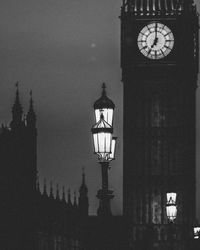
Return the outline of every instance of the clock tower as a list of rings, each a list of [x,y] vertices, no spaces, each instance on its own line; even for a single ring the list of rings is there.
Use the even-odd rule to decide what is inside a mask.
[[[130,222],[129,243],[131,249],[157,249],[161,250],[168,249],[170,238],[174,241],[173,249],[179,250],[187,249],[187,244],[195,217],[196,176],[195,161],[195,112],[198,69],[198,29],[199,29],[197,12],[193,0],[123,0],[121,11],[121,57],[122,79],[124,87],[124,136],[123,185],[123,212]],[[177,196],[177,217],[173,226],[173,233],[171,238],[169,233],[170,229],[166,214],[166,192],[175,192]]]

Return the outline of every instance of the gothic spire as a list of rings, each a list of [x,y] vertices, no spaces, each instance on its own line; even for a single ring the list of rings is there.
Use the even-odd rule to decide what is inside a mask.
[[[65,195],[65,187],[63,185],[62,190],[62,202],[66,203],[64,202],[66,202]]]
[[[43,193],[43,195],[47,196],[46,183],[46,179],[44,179]]]
[[[60,201],[58,200],[60,200],[59,188],[59,184],[57,184],[56,189],[56,200]]]
[[[40,187],[38,174],[37,173],[36,180],[36,189],[39,193],[40,191]]]
[[[29,110],[27,114],[27,126],[34,128],[35,128],[36,122],[36,116],[33,105],[32,90],[30,92],[30,99],[29,106]]]
[[[74,191],[74,200],[73,204],[74,208],[77,208],[77,202],[76,195],[76,191]]]
[[[71,207],[72,206],[71,197],[71,193],[69,188],[68,191],[68,201],[67,201],[69,206]]]
[[[20,126],[22,122],[22,118],[23,110],[20,102],[19,93],[19,84],[17,81],[15,85],[16,87],[16,92],[15,101],[12,108],[12,120],[10,126],[11,124],[11,128],[15,128]]]
[[[85,185],[85,170],[83,166],[82,171],[82,185]]]
[[[86,195],[88,191],[88,189],[85,182],[85,172],[83,167],[82,169],[82,183],[79,189],[80,195],[85,193]]]
[[[89,204],[88,197],[87,193],[88,195],[88,189],[85,182],[85,176],[84,167],[82,170],[82,183],[79,189],[79,197],[78,202],[80,213],[83,217],[88,216],[88,210]]]
[[[49,197],[54,199],[53,190],[53,184],[51,180],[50,183],[50,193]]]

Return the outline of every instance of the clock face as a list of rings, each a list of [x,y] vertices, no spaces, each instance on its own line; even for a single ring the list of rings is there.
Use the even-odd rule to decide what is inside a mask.
[[[138,36],[138,47],[141,53],[148,58],[156,60],[157,59],[161,59],[167,56],[172,50],[174,46],[174,36],[171,30],[165,25],[161,23],[155,22],[147,25],[141,30]]]

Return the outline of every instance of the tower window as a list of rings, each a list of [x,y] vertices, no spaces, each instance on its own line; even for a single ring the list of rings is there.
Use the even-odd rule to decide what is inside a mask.
[[[151,108],[151,126],[154,127],[160,127],[164,126],[165,120],[165,116],[163,112],[161,103],[160,98],[157,97],[159,96],[154,96],[152,101]]]
[[[161,171],[161,144],[162,146],[161,140],[160,140],[156,138],[152,141],[151,154],[151,162],[152,174],[159,174]]]

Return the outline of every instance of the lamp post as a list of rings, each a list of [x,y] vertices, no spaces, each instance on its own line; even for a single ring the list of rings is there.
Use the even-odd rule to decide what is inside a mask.
[[[96,124],[92,127],[92,131],[94,148],[94,153],[98,155],[98,159],[101,167],[102,179],[102,185],[101,189],[97,193],[97,197],[99,200],[99,207],[97,211],[98,216],[108,216],[112,215],[110,204],[110,200],[114,197],[112,190],[109,190],[108,181],[108,175],[109,165],[111,161],[115,159],[115,152],[116,140],[117,138],[112,136],[113,134],[113,113],[115,105],[111,100],[107,97],[105,89],[105,83],[102,87],[103,89],[101,98],[96,101],[94,105]]]
[[[193,241],[193,245],[192,243],[193,247],[192,250],[195,250],[200,249],[199,246],[200,248],[200,226],[197,222],[193,228],[193,238],[194,236]]]
[[[200,240],[200,226],[197,226],[197,225],[193,228],[194,236],[195,241],[196,240]]]
[[[167,192],[167,196],[166,211],[167,217],[169,221],[169,233],[170,241],[169,239],[170,245],[170,249],[172,250],[174,249],[173,244],[174,246],[174,222],[177,216],[177,204],[176,206],[177,193],[173,192],[169,192],[168,194]]]

